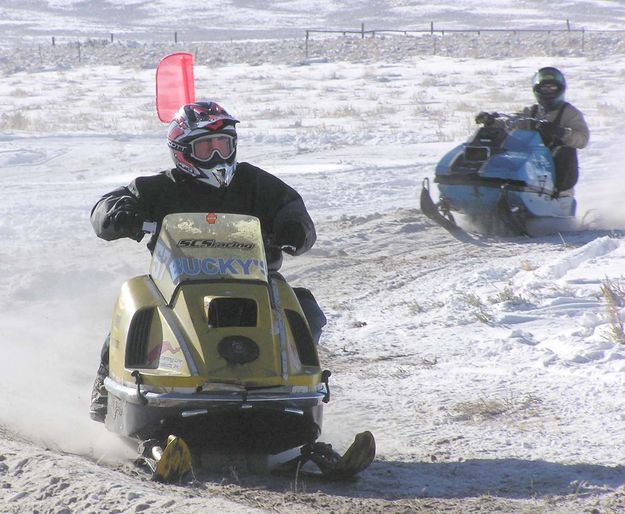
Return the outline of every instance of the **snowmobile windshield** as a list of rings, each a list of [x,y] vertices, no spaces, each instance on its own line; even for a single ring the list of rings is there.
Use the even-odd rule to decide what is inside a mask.
[[[219,213],[181,213],[168,215],[164,218],[152,258],[150,275],[165,298],[169,301],[172,297],[177,286],[183,282],[223,280],[267,282],[267,267],[259,219],[253,216]]]
[[[203,162],[209,162],[216,154],[225,160],[229,158],[234,154],[236,147],[234,137],[226,134],[215,134],[201,137],[196,139],[191,142],[191,152],[193,157],[197,160]]]

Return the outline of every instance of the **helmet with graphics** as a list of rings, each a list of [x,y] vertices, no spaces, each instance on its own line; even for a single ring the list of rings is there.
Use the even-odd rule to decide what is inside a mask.
[[[168,130],[167,140],[173,160],[177,168],[197,179],[214,187],[219,188],[228,186],[233,178],[236,167],[236,151],[237,141],[236,126],[237,120],[226,112],[220,105],[211,101],[203,101],[182,106],[176,114],[170,124]]]
[[[551,110],[557,108],[564,102],[564,98],[566,87],[566,82],[564,76],[561,71],[553,67],[543,67],[536,72],[533,79],[533,91],[537,101],[541,106],[547,110]]]

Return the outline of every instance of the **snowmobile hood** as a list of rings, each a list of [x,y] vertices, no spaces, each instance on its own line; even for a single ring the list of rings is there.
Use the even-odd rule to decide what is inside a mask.
[[[166,299],[171,300],[178,285],[184,282],[229,279],[267,282],[267,266],[259,218],[246,215],[211,213],[178,213],[167,215],[163,220],[151,262],[150,275],[158,288]]]

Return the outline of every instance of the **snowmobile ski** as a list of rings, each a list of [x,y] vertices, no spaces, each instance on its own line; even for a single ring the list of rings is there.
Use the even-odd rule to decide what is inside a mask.
[[[366,431],[356,435],[353,442],[345,453],[341,456],[334,450],[330,444],[319,442],[302,446],[300,455],[282,465],[275,472],[288,475],[295,473],[301,475],[335,481],[346,480],[353,478],[359,473],[367,468],[374,461],[376,450],[375,440],[372,432]],[[303,466],[310,462],[314,463],[317,467],[311,469]]]
[[[338,480],[350,478],[367,468],[374,461],[376,450],[374,435],[370,431],[365,431],[356,435],[353,442],[345,453],[333,467],[324,474],[326,478]]]
[[[429,179],[425,178],[423,181],[423,185],[420,198],[420,207],[422,212],[430,219],[449,231],[460,230],[451,213],[448,209],[442,209],[442,206],[434,203],[430,195],[429,186]]]
[[[193,472],[191,452],[186,442],[181,438],[174,435],[169,435],[164,451],[157,441],[153,440],[144,441],[140,445],[140,449],[142,456],[137,460],[137,464],[148,467],[152,473],[152,480],[167,483],[180,483],[188,474]]]

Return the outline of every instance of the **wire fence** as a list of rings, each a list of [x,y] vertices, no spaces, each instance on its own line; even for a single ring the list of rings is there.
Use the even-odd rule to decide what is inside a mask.
[[[567,18],[565,27],[541,28],[440,28],[433,20],[429,24],[429,28],[419,29],[365,29],[365,24],[361,23],[360,29],[305,29],[305,41],[311,40],[311,34],[340,34],[344,36],[356,35],[362,38],[389,35],[423,35],[427,34],[443,36],[447,34],[507,34],[537,33],[550,34],[567,33],[588,34],[592,33],[599,34],[613,34],[618,33],[625,34],[625,29],[597,29],[575,28]],[[200,41],[207,42],[212,40],[208,32],[206,37],[198,37],[197,32],[191,37],[183,31],[176,30],[168,34],[160,34],[159,41],[163,42],[167,41],[175,43],[186,41]],[[87,38],[103,42],[108,42],[112,43],[126,38],[112,32],[95,38]],[[68,38],[63,36],[50,36],[52,47],[61,42],[66,42]],[[69,38],[76,42],[77,38]]]
[[[466,28],[460,29],[438,28],[432,20],[428,29],[369,29],[365,30],[365,24],[361,23],[361,29],[305,29],[306,39],[310,39],[310,34],[317,33],[338,33],[344,35],[352,34],[359,35],[364,39],[367,36],[374,37],[381,34],[428,34],[432,35],[437,34],[444,35],[447,33],[456,33],[475,34],[479,35],[482,33],[559,33],[563,32],[584,33],[625,33],[625,29],[595,29],[573,28],[569,19],[566,19],[566,28]]]
[[[359,29],[306,29],[302,39],[302,32],[290,33],[290,37],[283,38],[215,40],[209,37],[210,33],[174,31],[170,34],[161,33],[154,39],[140,41],[124,38],[120,33],[80,39],[68,35],[16,40],[17,44],[0,46],[0,76],[24,70],[52,68],[68,68],[78,65],[114,64],[123,66],[150,67],[166,54],[175,51],[188,51],[194,54],[196,63],[211,66],[219,66],[229,63],[261,64],[266,63],[297,63],[303,60],[370,62],[374,61],[397,62],[417,56],[433,55],[463,58],[520,58],[531,56],[604,58],[610,55],[625,55],[625,29],[600,30],[573,27],[568,20],[560,27],[542,28],[446,28],[433,22],[425,29],[367,29],[362,22]]]
[[[432,20],[428,29],[365,29],[365,24],[361,23],[360,29],[305,29],[305,48],[306,56],[309,57],[309,44],[312,34],[340,34],[344,36],[353,35],[360,36],[362,40],[368,36],[372,38],[385,35],[419,35],[444,36],[448,34],[464,34],[468,35],[495,34],[501,35],[506,34],[517,35],[526,33],[541,34],[575,34],[580,36],[581,52],[585,50],[586,34],[625,34],[625,29],[595,29],[573,28],[569,19],[566,19],[566,27],[558,28],[466,28],[460,29],[438,28]]]

